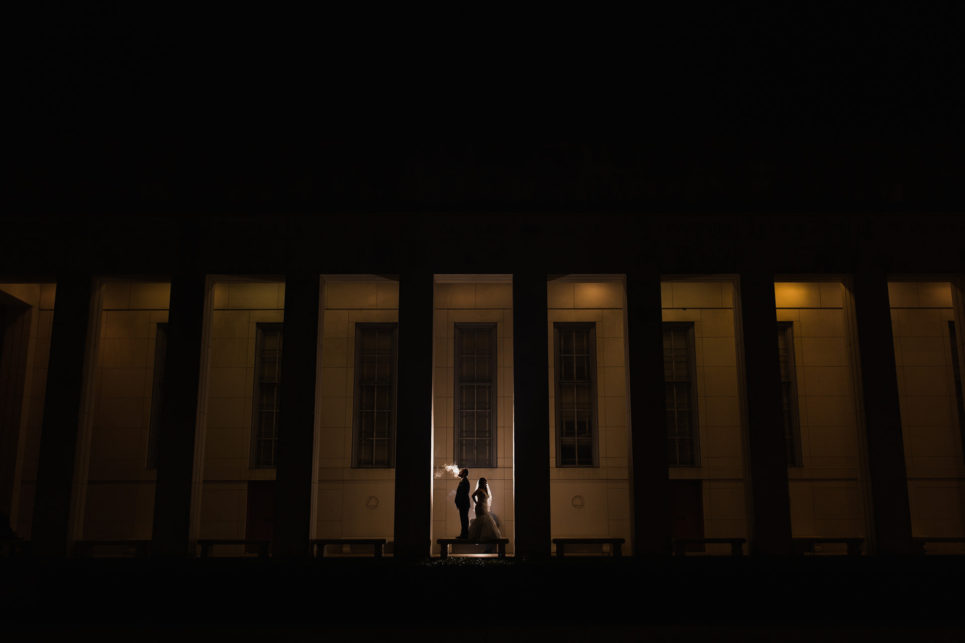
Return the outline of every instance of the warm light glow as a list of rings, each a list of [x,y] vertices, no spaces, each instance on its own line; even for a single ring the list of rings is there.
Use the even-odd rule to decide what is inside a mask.
[[[777,282],[775,285],[775,294],[776,306],[779,308],[790,307],[790,308],[815,306],[820,305],[820,299],[816,285],[812,283],[794,282]]]

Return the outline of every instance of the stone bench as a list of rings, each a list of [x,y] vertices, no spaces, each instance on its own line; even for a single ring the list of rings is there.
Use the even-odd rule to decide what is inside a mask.
[[[86,558],[95,556],[99,552],[103,552],[107,550],[117,553],[122,552],[133,553],[134,557],[145,558],[150,557],[151,545],[151,540],[79,540],[74,542],[73,551],[73,556],[80,558]]]
[[[258,557],[268,559],[271,541],[264,539],[199,539],[197,542],[201,549],[201,558],[208,558],[212,547],[219,545],[236,545],[253,546],[258,548]]]
[[[712,537],[708,538],[673,538],[673,551],[674,555],[685,555],[689,545],[724,544],[729,544],[731,549],[731,555],[739,557],[743,555],[743,546],[746,541],[746,538],[735,538]]]
[[[553,538],[552,541],[556,548],[556,555],[559,557],[564,557],[567,545],[585,544],[594,545],[603,545],[608,544],[611,546],[612,556],[617,557],[622,557],[622,546],[626,540],[622,538]]]
[[[312,549],[312,555],[316,558],[324,558],[325,545],[371,545],[373,550],[374,557],[379,558],[383,557],[383,550],[386,543],[386,538],[328,538],[324,539],[313,539],[310,541]]]
[[[813,538],[792,538],[792,549],[795,554],[800,554],[815,553],[817,546],[823,544],[845,544],[847,548],[847,556],[861,556],[861,549],[864,539],[852,537],[815,537]]]
[[[506,545],[510,542],[508,538],[503,538],[490,540],[478,541],[454,538],[443,538],[436,541],[441,547],[441,556],[444,560],[449,554],[449,547],[454,544],[467,545],[488,545],[497,544],[498,558],[505,558]]]

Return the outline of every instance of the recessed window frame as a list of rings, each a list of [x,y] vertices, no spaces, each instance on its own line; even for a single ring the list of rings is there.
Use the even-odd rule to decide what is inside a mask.
[[[396,451],[398,366],[398,324],[394,322],[385,323],[357,322],[355,326],[354,348],[353,391],[352,468],[375,469],[394,468]],[[361,433],[361,378],[362,338],[363,331],[380,329],[391,331],[390,383],[389,409],[391,413],[388,430],[388,441],[387,462],[383,463],[372,463],[360,463],[361,451],[360,447]]]
[[[284,339],[284,324],[280,322],[257,322],[256,326],[255,357],[253,383],[250,459],[250,467],[254,469],[272,469],[276,467],[280,408],[281,364]],[[274,381],[262,377],[264,353],[264,336],[268,331],[279,335]],[[262,388],[266,385],[274,385],[274,403],[270,410],[273,418],[272,436],[265,439],[262,421],[266,409],[262,408]],[[272,443],[270,462],[263,459],[260,444],[267,440]]]
[[[701,467],[700,428],[699,422],[696,353],[695,322],[689,321],[673,322],[662,322],[665,372],[665,395],[669,397],[671,390],[675,390],[682,384],[686,384],[689,390],[690,406],[690,436],[684,436],[691,440],[693,447],[693,462],[681,462],[679,450],[674,440],[678,438],[669,423],[671,411],[674,415],[676,423],[676,408],[667,403],[667,415],[665,419],[665,429],[667,433],[668,459],[668,466],[675,467]],[[666,377],[666,334],[668,330],[684,330],[687,344],[689,377],[685,379],[670,379]]]
[[[151,396],[146,466],[148,470],[157,470],[158,444],[161,427],[161,413],[164,400],[163,389],[169,328],[167,322],[158,322],[156,326],[153,371],[152,395]]]
[[[596,322],[554,322],[554,392],[556,451],[556,468],[590,468],[599,467],[599,449],[598,394],[596,327]],[[568,464],[563,462],[563,423],[561,409],[561,385],[566,384],[561,378],[562,333],[569,330],[587,330],[589,404],[592,406],[589,416],[590,426],[590,443],[592,450],[592,462],[579,462]]]
[[[454,458],[461,467],[480,468],[495,468],[497,464],[497,430],[498,384],[498,332],[496,323],[455,323],[453,329],[453,436]],[[489,439],[490,443],[488,461],[462,458],[460,442],[466,438],[460,435],[460,414],[467,412],[478,412],[478,407],[470,411],[462,408],[462,386],[471,385],[461,380],[462,366],[461,338],[463,332],[485,330],[490,331],[489,344],[489,383],[477,382],[477,384],[489,384]]]
[[[780,365],[783,426],[786,449],[787,466],[792,467],[803,467],[803,460],[798,389],[796,370],[794,336],[794,324],[790,321],[777,322],[779,360],[781,360],[781,345],[782,339],[785,348],[786,358]]]

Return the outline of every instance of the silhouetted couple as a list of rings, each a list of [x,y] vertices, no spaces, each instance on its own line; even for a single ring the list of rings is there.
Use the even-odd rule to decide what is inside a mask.
[[[455,503],[459,511],[461,528],[458,538],[476,542],[492,540],[501,538],[501,534],[497,523],[490,511],[492,495],[485,478],[479,478],[476,489],[470,497],[469,490],[470,484],[468,479],[469,469],[462,468],[457,476],[461,479],[456,492]],[[470,505],[470,498],[475,505],[475,518],[470,522],[468,517]]]

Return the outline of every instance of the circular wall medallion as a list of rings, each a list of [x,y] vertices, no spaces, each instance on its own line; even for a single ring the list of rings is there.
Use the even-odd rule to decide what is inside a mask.
[[[370,509],[374,509],[378,507],[380,503],[379,498],[375,496],[369,496],[368,501],[367,499],[366,506]]]
[[[584,497],[580,495],[576,495],[572,497],[571,502],[572,506],[576,508],[583,508],[585,504]]]

